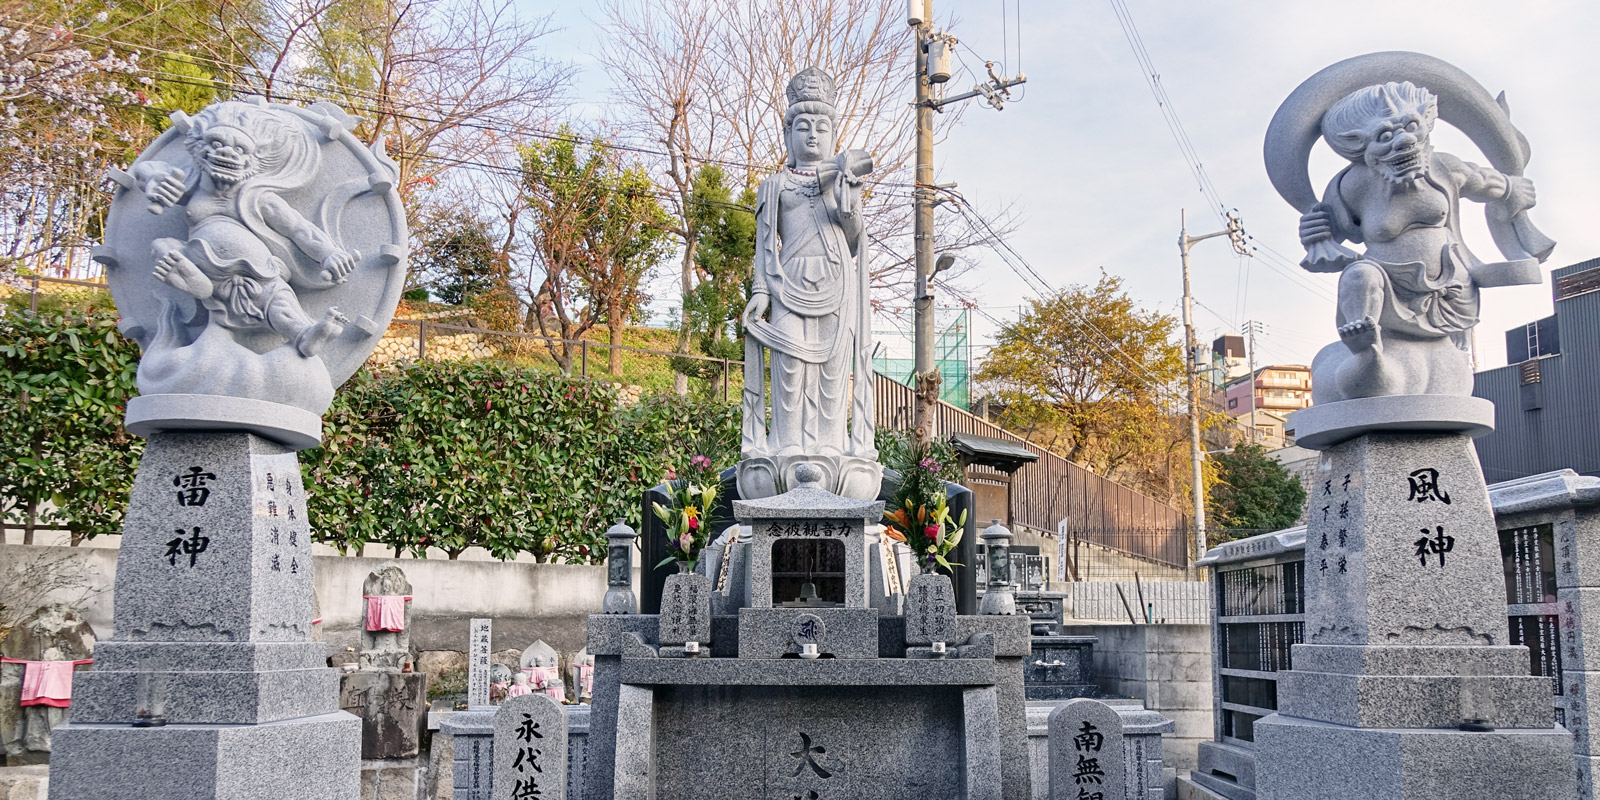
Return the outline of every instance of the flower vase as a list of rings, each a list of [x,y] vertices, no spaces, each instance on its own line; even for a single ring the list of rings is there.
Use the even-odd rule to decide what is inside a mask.
[[[676,563],[679,574],[689,574],[693,572],[695,566],[694,562],[686,560],[677,560]]]

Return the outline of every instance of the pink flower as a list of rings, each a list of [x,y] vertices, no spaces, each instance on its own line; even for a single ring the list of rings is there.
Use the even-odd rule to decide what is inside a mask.
[[[680,549],[687,551],[692,547],[693,541],[692,535],[690,532],[686,532],[679,538],[678,542]]]
[[[709,468],[711,465],[711,461],[707,456],[701,455],[696,455],[691,458],[691,465],[702,468]]]
[[[690,517],[688,520],[688,526],[689,530],[693,531],[698,529],[700,525],[699,519],[695,517]]]
[[[677,474],[674,469],[668,468],[666,472],[666,480],[671,481],[677,479]]]
[[[929,525],[924,528],[924,534],[929,538],[937,538],[939,531],[939,526],[935,525]]]

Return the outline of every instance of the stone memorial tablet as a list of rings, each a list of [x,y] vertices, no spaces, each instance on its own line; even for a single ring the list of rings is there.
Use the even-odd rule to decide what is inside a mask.
[[[508,698],[494,715],[494,774],[491,797],[495,800],[565,800],[567,785],[567,718],[561,705],[545,695],[532,694]]]
[[[952,642],[957,638],[956,627],[956,611],[954,589],[948,576],[937,574],[920,574],[912,578],[906,602],[906,644],[911,645],[930,645],[936,642]]]
[[[487,618],[473,618],[470,622],[469,634],[468,693],[468,708],[487,707],[490,703],[490,687],[491,679],[490,660],[492,636],[492,620]]]
[[[1125,800],[1136,796],[1129,793],[1125,766],[1125,745],[1122,720],[1118,712],[1104,703],[1088,699],[1073,699],[1050,713],[1048,724],[1049,800],[1081,800],[1087,797],[1099,797],[1105,800]]]
[[[692,642],[704,644],[711,641],[710,582],[705,576],[695,573],[685,573],[667,576],[663,588],[660,619],[659,642],[662,646],[681,645]]]

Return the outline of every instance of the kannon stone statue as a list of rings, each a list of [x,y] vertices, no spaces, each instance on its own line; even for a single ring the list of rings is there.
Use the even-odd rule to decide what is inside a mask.
[[[128,426],[135,433],[199,427],[251,429],[300,447],[313,445],[334,389],[360,365],[390,320],[403,284],[406,235],[404,215],[395,186],[397,167],[384,153],[381,138],[367,146],[350,132],[359,122],[328,102],[302,108],[255,99],[214,103],[191,117],[175,113],[173,127],[152,143],[127,172],[111,172],[119,186],[106,227],[105,244],[96,249],[123,320],[122,329],[144,348],[136,380],[141,394],[129,407]]]
[[[1301,266],[1312,272],[1339,272],[1336,327],[1341,340],[1321,350],[1312,364],[1315,404],[1394,395],[1470,395],[1474,384],[1469,352],[1471,331],[1479,320],[1480,288],[1540,283],[1540,265],[1554,246],[1528,222],[1525,212],[1535,204],[1534,184],[1520,174],[1529,156],[1526,140],[1511,126],[1504,95],[1493,101],[1477,82],[1444,62],[1414,53],[1378,53],[1338,63],[1307,80],[1281,107],[1266,137],[1268,170],[1281,194],[1302,212],[1299,234],[1308,253]],[[1473,255],[1463,240],[1458,212],[1462,198],[1484,203],[1503,260],[1486,262]],[[1496,164],[1482,167],[1434,149],[1430,137],[1442,106],[1452,113],[1445,118],[1467,133]],[[1311,195],[1305,159],[1317,135],[1350,163],[1331,180],[1319,200]],[[1372,80],[1384,76],[1416,76],[1414,80]],[[1359,255],[1339,243],[1365,244]]]
[[[848,498],[875,499],[880,491],[881,471],[874,446],[869,287],[861,191],[863,178],[873,170],[872,156],[858,149],[835,154],[838,125],[835,82],[821,70],[810,66],[788,83],[785,121],[786,167],[762,182],[758,190],[753,289],[743,317],[747,332],[743,402],[742,457],[737,472],[740,495],[747,500],[774,495],[795,486],[794,471],[803,464],[814,464],[823,471],[823,487]],[[767,388],[770,382],[770,421],[767,425]]]

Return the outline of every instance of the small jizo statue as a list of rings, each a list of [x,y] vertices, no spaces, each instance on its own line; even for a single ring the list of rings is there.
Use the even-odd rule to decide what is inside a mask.
[[[1268,168],[1279,191],[1303,212],[1298,233],[1308,252],[1301,265],[1311,272],[1339,272],[1336,328],[1341,341],[1322,350],[1312,364],[1316,404],[1357,398],[1412,394],[1471,395],[1473,381],[1469,356],[1471,331],[1479,321],[1480,288],[1540,283],[1540,264],[1554,246],[1527,221],[1525,212],[1535,204],[1534,185],[1519,174],[1528,157],[1527,143],[1510,123],[1503,95],[1496,103],[1474,80],[1447,64],[1420,54],[1374,54],[1335,64],[1307,81],[1281,107],[1267,135]],[[1426,75],[1432,89],[1446,94],[1457,124],[1506,169],[1475,165],[1434,149],[1430,138],[1441,107],[1437,93],[1409,80],[1383,82],[1350,91],[1342,87],[1377,74],[1412,74]],[[1487,204],[1491,230],[1506,260],[1486,264],[1467,249],[1460,230],[1459,201],[1463,198]],[[1309,193],[1304,160],[1317,133],[1336,153],[1352,162],[1330,181],[1319,202]],[[1366,244],[1361,255],[1340,245],[1341,241]],[[1343,97],[1324,109],[1315,104],[1323,97]]]
[[[835,154],[839,124],[834,80],[820,69],[809,66],[788,83],[785,122],[786,167],[761,183],[758,191],[753,285],[743,317],[747,332],[741,463],[737,472],[740,492],[745,499],[768,497],[798,485],[793,474],[801,464],[814,464],[824,473],[822,488],[847,497],[872,500],[880,490],[881,471],[873,441],[873,404],[869,283],[861,191],[864,178],[874,169],[871,155],[859,149]],[[770,360],[770,429],[766,423],[768,364]]]

